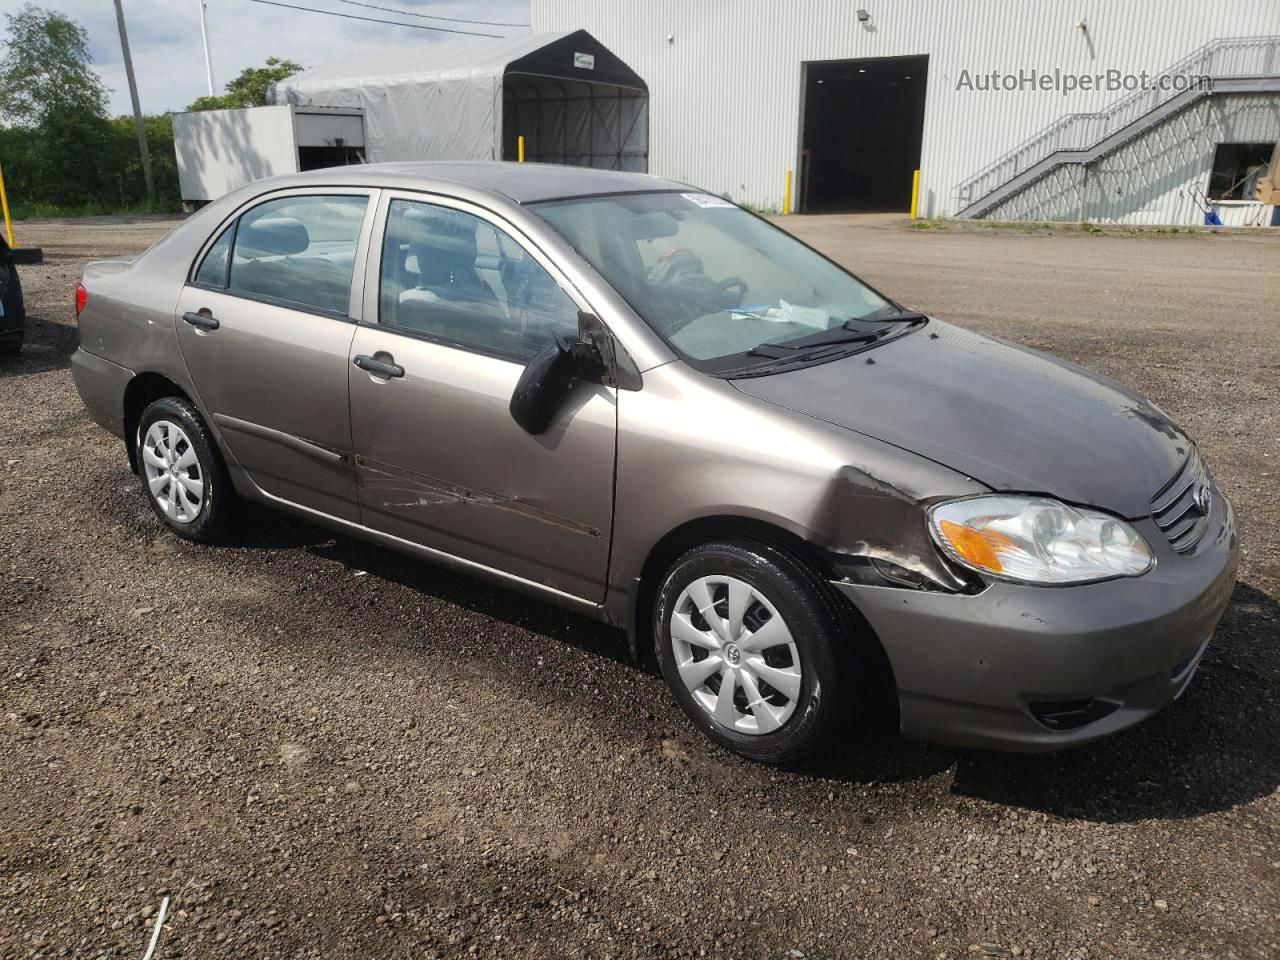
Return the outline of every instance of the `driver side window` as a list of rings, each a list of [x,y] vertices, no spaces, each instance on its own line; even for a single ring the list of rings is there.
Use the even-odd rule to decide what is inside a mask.
[[[463,348],[525,363],[551,342],[555,334],[571,340],[578,332],[578,308],[550,275],[515,240],[483,219],[456,210],[422,202],[396,199],[390,202],[383,245],[379,295],[379,323],[417,333]]]

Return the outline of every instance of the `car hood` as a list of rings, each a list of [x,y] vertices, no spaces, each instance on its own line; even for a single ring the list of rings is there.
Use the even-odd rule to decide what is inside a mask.
[[[898,446],[938,462],[998,490],[1045,494],[1078,504],[1093,505],[1131,519],[1149,515],[1151,498],[1179,469],[1193,447],[1184,432],[1156,407],[1122,386],[1065,361],[932,319],[925,327],[882,346],[837,360],[769,375],[735,380],[734,386],[749,395]]]

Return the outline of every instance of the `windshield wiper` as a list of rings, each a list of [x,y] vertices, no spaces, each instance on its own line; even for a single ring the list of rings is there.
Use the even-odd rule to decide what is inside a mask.
[[[881,327],[872,332],[862,332],[852,336],[841,334],[834,337],[802,343],[763,343],[744,352],[746,356],[764,357],[772,362],[717,371],[717,375],[725,377],[765,375],[787,365],[829,357],[833,359],[846,351],[839,348],[859,345],[864,346],[895,338],[906,331],[901,327]],[[908,330],[927,322],[928,318],[923,314],[906,311],[883,321],[902,321]],[[859,329],[856,325],[860,320],[852,319],[828,332],[834,333]]]
[[[834,346],[859,343],[870,343],[882,338],[883,333],[862,333],[852,336],[841,335],[803,343],[786,344],[780,343],[763,343],[745,352],[750,356],[759,356],[775,359],[790,358],[805,353]]]
[[[927,321],[927,316],[917,311],[910,310],[892,303],[889,307],[880,309],[864,317],[847,319],[843,325],[848,329],[854,329],[854,325],[861,322],[890,323],[904,322],[914,325]],[[891,315],[878,316],[876,315],[882,313],[887,309],[897,311]]]

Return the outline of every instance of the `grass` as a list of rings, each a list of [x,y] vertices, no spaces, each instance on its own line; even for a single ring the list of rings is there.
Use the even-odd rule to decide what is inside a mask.
[[[1027,234],[1040,234],[1056,232],[1077,232],[1093,236],[1128,237],[1194,235],[1199,232],[1196,227],[1165,225],[1098,224],[1087,221],[1015,221],[961,220],[936,218],[914,220],[907,223],[907,229],[923,231],[944,231],[955,228],[968,232],[1019,232]]]
[[[181,202],[177,199],[169,201],[158,201],[154,204],[142,203],[131,204],[109,203],[92,203],[76,205],[41,203],[16,203],[10,207],[10,217],[15,221],[22,221],[35,218],[59,218],[91,216],[165,214],[181,212]]]

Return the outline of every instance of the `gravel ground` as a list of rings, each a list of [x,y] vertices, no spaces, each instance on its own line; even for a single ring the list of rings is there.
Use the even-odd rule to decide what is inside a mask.
[[[171,896],[158,957],[816,957],[1273,958],[1280,955],[1280,741],[1276,688],[1280,626],[1280,462],[1280,236],[1135,234],[955,227],[915,231],[887,218],[791,218],[786,225],[912,306],[1074,359],[1134,385],[1188,426],[1239,509],[1245,545],[1239,585],[1218,637],[1186,697],[1146,724],[1087,750],[1042,757],[956,751],[891,740],[851,747],[797,771],[752,766],[703,742],[682,719],[655,673],[628,665],[619,634],[559,610],[258,510],[222,545],[198,548],[167,535],[149,511],[119,443],[88,422],[70,381],[71,289],[86,258],[142,249],[172,223],[145,219],[19,224],[19,239],[45,247],[46,264],[22,269],[31,317],[29,346],[0,365],[0,957],[142,957],[162,896]]]

